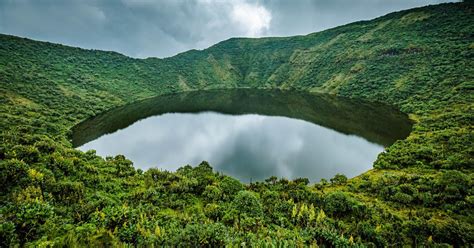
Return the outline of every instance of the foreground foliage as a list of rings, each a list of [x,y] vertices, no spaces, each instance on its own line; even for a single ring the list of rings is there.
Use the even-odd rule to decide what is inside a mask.
[[[127,245],[210,246],[398,246],[405,245],[422,246],[468,246],[474,244],[473,115],[474,63],[474,8],[469,2],[432,6],[394,13],[368,22],[360,22],[301,37],[250,39],[231,39],[202,51],[191,51],[166,59],[132,59],[116,53],[80,49],[4,35],[0,35],[0,160],[0,178],[2,185],[0,200],[0,246],[123,246]],[[287,180],[272,178],[245,186],[233,178],[213,172],[211,166],[204,162],[197,167],[184,166],[175,173],[151,169],[145,172],[138,170],[123,156],[101,158],[92,151],[84,153],[73,149],[69,140],[70,128],[79,122],[108,109],[157,95],[188,90],[243,87],[293,89],[334,94],[391,104],[410,114],[416,123],[409,137],[387,148],[374,164],[375,169],[349,180],[340,174],[311,186],[306,179]]]

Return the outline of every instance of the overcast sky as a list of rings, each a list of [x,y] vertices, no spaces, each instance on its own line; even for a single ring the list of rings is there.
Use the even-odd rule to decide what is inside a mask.
[[[443,2],[446,0],[259,0],[88,0],[0,0],[0,33],[9,34],[85,48],[116,51],[134,57],[168,57],[190,49],[203,49],[223,40],[233,37],[287,36],[311,33],[355,21],[371,19],[394,11]]]

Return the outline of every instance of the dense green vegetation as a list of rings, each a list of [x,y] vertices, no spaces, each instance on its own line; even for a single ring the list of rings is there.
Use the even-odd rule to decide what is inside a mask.
[[[0,179],[2,183],[0,198],[0,246],[107,246],[111,245],[228,246],[379,246],[471,246],[474,242],[473,105],[474,73],[474,7],[470,2],[432,6],[394,13],[369,21],[359,22],[305,36],[283,38],[231,39],[202,51],[189,51],[167,59],[132,59],[116,53],[81,49],[4,35],[0,35]],[[306,179],[289,180],[273,178],[245,186],[234,179],[214,172],[206,162],[196,167],[184,166],[175,173],[152,169],[145,172],[135,169],[123,155],[104,159],[90,151],[85,153],[75,150],[68,138],[72,127],[77,123],[111,108],[166,93],[217,88],[277,88],[320,92],[390,104],[409,114],[416,123],[409,137],[389,147],[379,156],[372,170],[352,179],[339,175],[311,186]]]

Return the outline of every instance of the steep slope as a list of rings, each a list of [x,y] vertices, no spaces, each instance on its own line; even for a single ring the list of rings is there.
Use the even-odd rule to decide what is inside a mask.
[[[189,51],[167,59],[134,59],[116,53],[81,49],[0,34],[0,124],[1,132],[0,159],[1,179],[4,183],[0,201],[0,247],[18,244],[78,244],[87,245],[127,243],[137,245],[153,244],[214,245],[250,243],[255,244],[309,244],[316,242],[321,245],[387,245],[445,243],[464,245],[474,242],[473,220],[473,160],[474,8],[469,2],[431,6],[393,13],[370,21],[359,22],[304,36],[280,38],[229,39],[202,51]],[[213,173],[206,163],[194,169],[186,167],[174,174],[152,170],[144,173],[133,168],[130,162],[121,156],[104,160],[92,152],[84,153],[72,149],[68,137],[70,128],[79,122],[113,107],[167,93],[218,88],[277,88],[320,92],[392,104],[410,115],[417,122],[411,135],[388,148],[374,164],[375,169],[347,182],[342,177],[310,187],[302,180],[273,180],[244,186],[232,179]]]

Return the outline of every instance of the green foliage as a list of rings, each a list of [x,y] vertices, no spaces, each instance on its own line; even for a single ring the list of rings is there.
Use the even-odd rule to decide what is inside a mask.
[[[339,217],[350,215],[358,215],[356,214],[364,215],[365,207],[359,202],[350,196],[346,193],[338,191],[330,193],[325,197],[324,202],[324,208],[326,212],[334,216]]]
[[[26,177],[27,173],[27,168],[28,168],[27,164],[22,161],[15,159],[8,160],[4,160],[0,161],[0,179],[3,183],[2,195],[8,193],[11,187],[20,184],[20,180],[22,180]]]
[[[112,52],[86,50],[0,34],[0,179],[2,183],[0,198],[0,247],[36,246],[97,247],[126,246],[289,246],[338,247],[379,246],[468,246],[474,243],[473,212],[474,195],[473,97],[474,68],[473,5],[466,2],[437,5],[393,13],[371,21],[359,22],[304,36],[282,38],[230,39],[202,51],[191,51],[166,59],[134,59]],[[206,161],[195,167],[185,166],[173,172],[150,169],[144,172],[134,168],[132,162],[122,156],[100,158],[94,151],[82,152],[73,149],[70,139],[71,128],[81,121],[110,109],[148,98],[175,92],[231,88],[289,89],[325,93],[389,104],[410,115],[415,123],[409,136],[386,148],[374,164],[374,169],[352,179],[337,174],[328,184],[326,178],[312,187],[305,178],[292,180],[272,178],[246,185],[233,178],[216,173]]]
[[[233,199],[234,196],[243,189],[243,185],[236,179],[226,176],[225,176],[223,180],[220,182],[219,186],[222,191],[223,195],[223,199],[228,200]]]
[[[240,215],[245,215],[251,217],[256,217],[254,218],[262,217],[263,213],[262,205],[261,204],[259,199],[255,193],[250,191],[240,191],[232,202],[232,208]]]
[[[334,177],[330,179],[331,183],[337,185],[342,185],[346,183],[347,181],[347,177],[345,175],[337,173]]]

